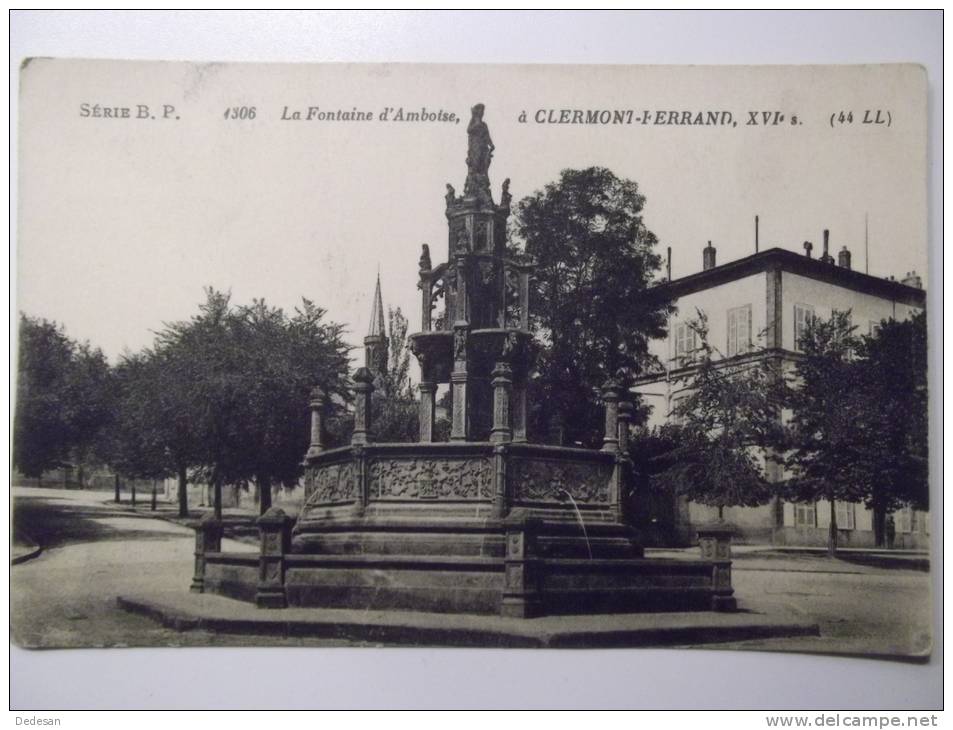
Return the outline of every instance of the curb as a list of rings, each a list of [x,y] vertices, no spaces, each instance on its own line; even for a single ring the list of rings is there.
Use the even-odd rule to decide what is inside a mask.
[[[11,558],[10,565],[17,565],[26,562],[35,558],[42,554],[43,550],[42,546],[37,546],[28,552]]]
[[[488,648],[624,648],[674,646],[732,642],[765,638],[820,635],[818,624],[806,622],[769,623],[753,621],[732,626],[685,626],[628,628],[597,630],[587,628],[545,631],[534,627],[532,619],[516,621],[511,628],[482,628],[465,626],[465,616],[460,626],[442,626],[426,625],[426,615],[420,615],[416,624],[367,621],[363,619],[347,620],[316,617],[312,619],[252,618],[227,618],[219,616],[206,616],[144,600],[119,596],[116,603],[125,611],[146,616],[175,631],[205,630],[220,633],[266,636],[327,638],[357,642],[410,646],[434,646]]]

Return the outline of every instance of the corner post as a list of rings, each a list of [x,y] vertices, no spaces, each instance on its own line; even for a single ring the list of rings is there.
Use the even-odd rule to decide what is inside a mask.
[[[618,404],[620,397],[621,386],[616,380],[609,378],[602,387],[602,395],[605,406],[605,427],[602,451],[614,453],[619,453],[618,422]]]
[[[326,394],[320,387],[316,386],[311,390],[310,397],[309,407],[311,411],[311,434],[310,445],[305,458],[316,456],[324,451],[323,432],[323,415],[326,402]]]
[[[222,523],[215,517],[214,513],[206,513],[195,530],[194,573],[190,588],[190,592],[204,593],[205,581],[206,557],[208,553],[221,551]]]
[[[256,520],[260,537],[259,575],[255,600],[258,608],[285,608],[287,604],[284,581],[285,573],[284,556],[290,552],[292,519],[280,508],[272,507]]]
[[[435,417],[435,395],[437,388],[436,382],[421,381],[419,385],[420,399],[419,424],[419,441],[424,443],[433,441],[433,432]]]
[[[731,528],[723,524],[717,524],[699,529],[697,534],[702,560],[712,562],[712,611],[733,611],[737,609],[737,602],[733,595],[734,591],[731,584]]]
[[[371,442],[369,434],[371,427],[371,396],[374,390],[373,375],[367,367],[360,367],[355,374],[353,390],[355,395],[355,409],[354,428],[351,440],[351,445],[364,445]]]
[[[536,541],[536,536],[540,523],[538,518],[530,517],[516,509],[516,513],[505,519],[506,542],[504,562],[504,582],[501,606],[501,615],[505,617],[529,618],[541,615],[542,605],[539,589],[539,565]]]

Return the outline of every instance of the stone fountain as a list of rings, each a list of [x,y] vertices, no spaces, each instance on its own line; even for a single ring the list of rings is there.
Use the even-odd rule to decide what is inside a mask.
[[[374,443],[371,437],[372,371],[361,367],[354,376],[354,430],[349,446],[326,449],[323,431],[324,392],[313,391],[311,445],[305,458],[305,501],[296,522],[275,508],[259,519],[261,550],[259,555],[221,553],[220,526],[211,519],[199,530],[194,589],[255,601],[262,607],[305,606],[495,614],[514,617],[656,610],[725,610],[734,608],[727,537],[717,531],[701,536],[702,560],[646,559],[634,531],[623,516],[623,495],[630,467],[627,457],[628,409],[618,407],[623,391],[613,380],[604,385],[605,433],[601,450],[529,443],[527,439],[527,380],[532,367],[529,326],[529,285],[533,267],[508,257],[506,241],[510,205],[509,180],[503,182],[499,205],[493,201],[488,171],[494,147],[483,119],[483,105],[476,105],[468,129],[467,176],[462,197],[448,184],[444,203],[449,235],[447,261],[434,266],[426,245],[420,258],[421,330],[409,338],[420,367],[420,430],[418,443]],[[440,384],[448,384],[453,397],[450,441],[434,442],[436,392]]]

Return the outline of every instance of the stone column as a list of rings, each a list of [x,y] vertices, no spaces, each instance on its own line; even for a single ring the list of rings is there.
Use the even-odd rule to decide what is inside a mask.
[[[355,383],[353,389],[355,395],[354,412],[354,428],[351,440],[352,445],[366,444],[371,442],[369,434],[371,426],[371,396],[374,389],[373,382],[373,375],[367,367],[361,367],[355,374],[354,379]]]
[[[292,519],[281,508],[273,507],[257,519],[260,538],[259,577],[255,600],[258,608],[283,608],[287,606],[284,582],[285,567],[284,556],[290,552]]]
[[[309,406],[311,411],[311,434],[310,445],[305,458],[316,456],[324,450],[323,435],[323,416],[326,400],[326,394],[320,387],[316,386],[311,390]]]
[[[618,402],[620,397],[621,385],[613,379],[609,379],[603,386],[602,395],[605,405],[605,431],[602,450],[608,452],[617,453],[619,449],[618,428]]]
[[[450,376],[453,404],[453,415],[450,440],[455,441],[465,441],[468,437],[468,381],[467,362],[468,332],[466,323],[458,323],[454,325],[453,346],[453,353],[454,369]]]
[[[527,332],[529,328],[529,273],[523,270],[519,275],[519,290],[520,312],[520,329]]]
[[[513,438],[514,442],[527,442],[527,396],[525,383],[519,383],[512,388],[512,408]]]
[[[433,441],[433,432],[435,417],[435,395],[437,388],[437,384],[433,382],[422,381],[419,385],[420,399],[419,424],[419,441],[424,443]]]
[[[194,573],[190,588],[191,592],[204,593],[206,558],[207,553],[221,551],[222,523],[211,513],[206,513],[195,530]]]
[[[539,590],[539,563],[537,554],[536,535],[540,522],[538,518],[529,517],[518,510],[504,520],[506,539],[504,566],[504,584],[501,605],[501,615],[505,617],[528,618],[540,615],[542,608]]]
[[[733,611],[737,609],[737,604],[731,582],[731,527],[722,523],[698,529],[698,540],[702,560],[712,562],[712,611]]]
[[[492,372],[493,402],[493,421],[490,440],[495,443],[502,443],[512,441],[512,431],[510,423],[510,391],[512,383],[512,370],[506,362],[497,362]]]

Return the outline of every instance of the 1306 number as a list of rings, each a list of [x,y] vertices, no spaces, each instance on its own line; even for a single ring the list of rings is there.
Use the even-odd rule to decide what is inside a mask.
[[[255,119],[256,113],[256,107],[240,106],[242,107],[230,107],[225,110],[224,117],[227,120],[247,120]]]

